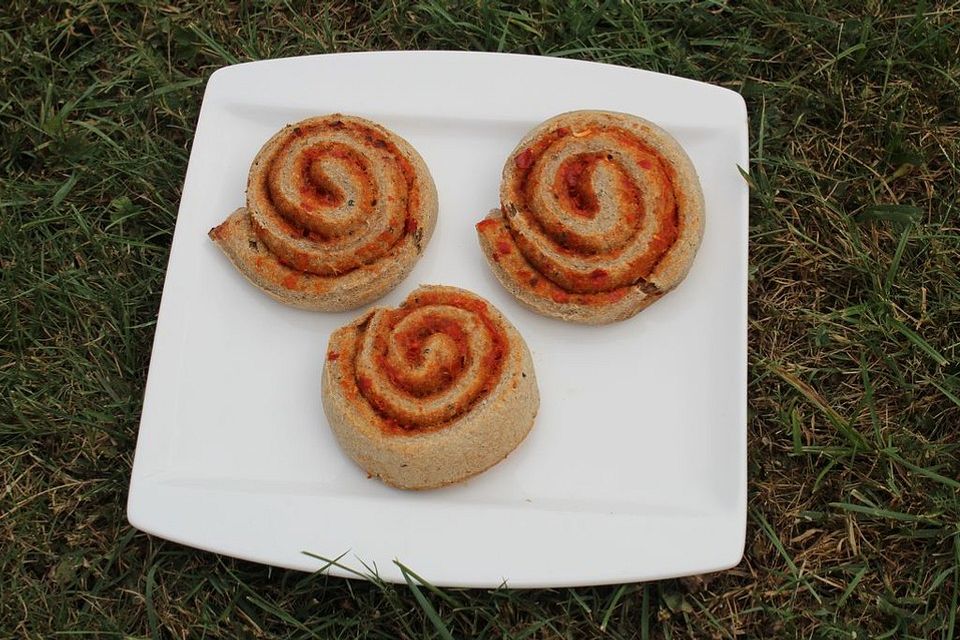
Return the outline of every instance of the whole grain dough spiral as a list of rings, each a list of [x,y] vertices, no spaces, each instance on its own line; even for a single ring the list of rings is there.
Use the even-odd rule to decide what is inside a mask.
[[[701,241],[704,221],[704,200],[697,174],[687,154],[673,137],[649,121],[627,114],[599,111],[576,111],[552,117],[531,131],[512,152],[503,170],[500,194],[501,208],[476,225],[481,246],[498,280],[525,305],[544,315],[580,323],[601,324],[631,317],[679,284],[689,270]]]
[[[384,295],[408,275],[433,232],[438,208],[436,188],[424,161],[408,142],[378,124],[358,117],[335,114],[307,119],[285,127],[264,144],[252,163],[248,178],[246,207],[236,210],[225,222],[209,231],[210,236],[248,280],[279,301],[304,309],[337,311],[355,308]]]
[[[447,485],[480,473],[506,457],[528,435],[539,407],[539,395],[531,356],[521,335],[490,303],[470,292],[453,287],[425,286],[416,289],[397,309],[375,308],[331,334],[322,377],[322,404],[332,430],[344,451],[370,474],[398,488],[423,489]]]

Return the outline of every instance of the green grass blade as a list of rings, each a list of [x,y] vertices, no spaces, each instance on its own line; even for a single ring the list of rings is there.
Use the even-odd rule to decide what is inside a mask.
[[[919,208],[910,205],[890,204],[882,204],[869,207],[860,213],[857,218],[861,221],[888,221],[900,224],[909,224],[914,222],[920,218],[922,212]]]
[[[858,448],[865,449],[870,448],[862,436],[848,425],[850,424],[838,414],[817,391],[794,375],[775,365],[770,365],[771,370],[797,390],[809,401],[820,410],[832,425],[853,445]]]
[[[895,251],[886,275],[883,286],[884,295],[889,296],[892,285],[895,279],[901,263],[902,257],[912,233],[912,226],[905,226],[901,234]]]
[[[641,610],[641,640],[649,640],[650,636],[650,589],[649,584],[644,584],[643,588]]]
[[[912,343],[933,359],[937,364],[942,366],[947,364],[948,360],[941,354],[921,336],[898,320],[891,317],[887,320],[894,328],[908,339]]]
[[[606,632],[607,625],[613,612],[620,600],[626,592],[628,585],[624,584],[617,589],[601,620],[600,628],[601,632]]]
[[[160,563],[153,563],[146,574],[145,603],[149,628],[151,636],[154,640],[161,639],[158,619],[154,599],[154,593],[156,585],[155,576]]]
[[[958,396],[944,386],[932,379],[928,378],[927,377],[927,381],[934,386],[939,390],[952,402],[960,408],[960,396]]]
[[[869,566],[865,566],[861,567],[850,581],[837,601],[837,608],[843,607],[843,606],[869,570]]]
[[[846,511],[867,515],[876,518],[888,519],[906,522],[921,522],[927,524],[939,525],[943,524],[937,519],[884,509],[862,505],[838,502],[830,502],[829,506]]]
[[[302,554],[326,563],[313,573],[321,573],[334,566],[353,575],[358,578],[368,580],[374,577],[372,573],[365,574],[341,563],[340,560],[349,552],[345,552],[336,558],[330,559],[313,553],[308,551],[301,551]]]
[[[420,590],[411,572],[399,561],[394,562],[399,567],[407,585],[413,594],[417,602],[442,638],[446,640],[453,640],[453,636],[434,607],[427,599]]]
[[[59,207],[74,187],[79,179],[79,175],[75,173],[58,188],[52,199],[52,207],[55,209]]]
[[[960,599],[960,532],[953,535],[954,547],[954,565],[953,592],[949,609],[949,617],[946,626],[946,640],[953,640],[957,629],[957,617]]]
[[[894,451],[884,450],[883,453],[898,463],[910,469],[920,475],[924,476],[954,489],[960,490],[960,481],[952,479],[935,472],[912,463],[903,458]]]

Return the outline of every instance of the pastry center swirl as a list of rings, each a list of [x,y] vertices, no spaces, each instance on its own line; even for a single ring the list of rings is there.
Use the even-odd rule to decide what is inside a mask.
[[[324,275],[337,275],[381,259],[408,234],[414,232],[421,224],[417,216],[420,193],[413,167],[397,146],[378,130],[354,122],[326,121],[286,129],[272,143],[271,152],[251,169],[248,193],[248,206],[257,234],[280,260],[296,270]]]
[[[433,294],[422,296],[415,302],[395,310],[381,310],[373,315],[365,329],[358,337],[355,367],[358,390],[380,415],[404,428],[413,429],[433,426],[457,419],[493,389],[500,380],[507,343],[504,329],[482,301],[456,294]]]
[[[564,127],[548,132],[533,141],[512,158],[516,169],[509,174],[503,204],[504,216],[520,251],[542,274],[565,290],[576,293],[598,293],[636,284],[649,274],[677,240],[679,229],[674,171],[667,161],[653,148],[631,132],[613,126],[577,131]]]

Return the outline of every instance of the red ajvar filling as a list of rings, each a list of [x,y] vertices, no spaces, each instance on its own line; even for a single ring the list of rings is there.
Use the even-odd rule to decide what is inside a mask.
[[[508,348],[508,340],[505,332],[492,318],[487,303],[466,295],[448,292],[431,292],[422,294],[398,309],[387,311],[390,316],[383,325],[384,331],[391,332],[407,315],[419,308],[436,305],[451,306],[469,311],[480,320],[491,339],[492,347],[481,356],[480,373],[484,378],[482,390],[465,409],[464,413],[484,397],[496,384],[502,372],[504,358]],[[454,358],[453,368],[443,368],[433,392],[438,392],[462,373],[468,353],[468,338],[462,326],[447,318],[428,315],[420,324],[397,337],[404,358],[413,365],[422,361],[424,344],[431,335],[442,332],[454,343],[462,358]],[[391,417],[371,399],[375,395],[370,393],[372,381],[363,376],[356,376],[352,363],[343,362],[346,371],[343,380],[349,398],[353,383],[363,397],[355,400],[369,403],[378,415],[380,428],[387,433],[402,435],[444,428],[449,422],[425,426],[404,424]],[[379,336],[375,345],[378,349],[377,360],[381,368],[397,388],[415,398],[423,398],[431,395],[411,392],[402,386],[401,373],[395,370],[387,358],[385,336]],[[356,339],[357,346],[365,339],[362,329]]]
[[[629,131],[607,126],[603,131],[606,135],[612,135],[623,148],[633,151],[639,159],[638,163],[647,173],[646,179],[663,181],[661,192],[674,195],[672,199],[666,196],[656,205],[654,215],[658,216],[658,230],[651,239],[644,255],[636,257],[632,262],[632,269],[638,281],[650,274],[679,237],[680,225],[678,203],[684,202],[682,194],[675,189],[676,175],[672,167],[655,150]],[[517,171],[513,173],[510,191],[519,207],[518,215],[523,215],[531,225],[540,229],[556,251],[568,255],[588,255],[566,245],[564,239],[551,237],[527,206],[528,194],[538,187],[531,169],[542,155],[554,144],[565,137],[574,134],[565,126],[544,134],[515,157]],[[597,163],[610,159],[605,153],[579,154],[566,161],[560,168],[552,186],[566,210],[573,214],[591,218],[599,211],[599,203],[590,184],[590,177]],[[546,297],[562,303],[593,295],[602,296],[598,301],[583,300],[580,304],[595,304],[608,302],[601,294],[622,298],[629,286],[593,294],[580,294],[568,292],[545,278],[556,290],[543,291]],[[639,227],[642,211],[639,187],[629,184],[626,201],[637,206],[630,206],[625,216],[626,223]],[[606,274],[601,275],[596,270],[582,278],[583,289],[602,289]],[[523,249],[508,231],[506,235],[520,253]],[[493,259],[504,266],[503,252],[497,251]],[[477,225],[478,232],[487,236],[490,231]],[[581,280],[579,274],[569,273],[568,278]]]
[[[409,234],[416,230],[418,224],[414,213],[419,207],[421,195],[418,186],[414,168],[397,146],[382,136],[377,130],[358,123],[337,120],[329,121],[306,127],[296,127],[290,132],[288,141],[277,150],[275,157],[285,153],[289,145],[294,139],[310,135],[315,131],[328,129],[351,132],[357,140],[362,140],[370,146],[387,151],[397,163],[407,185],[405,233]],[[330,183],[319,188],[309,186],[301,188],[301,195],[314,199],[317,205],[327,202],[331,207],[342,203],[342,195],[334,184]],[[331,144],[315,150],[311,149],[306,153],[316,153],[318,157],[327,153],[323,149],[328,148],[343,147],[338,151],[329,151],[335,157],[353,158],[351,162],[356,161],[357,172],[367,180],[368,170],[363,164],[361,158],[345,145]],[[331,240],[322,235],[303,228],[280,215],[276,217],[283,232],[293,237],[307,237],[316,242],[322,242]],[[266,183],[270,173],[269,169],[263,172],[265,193],[269,193],[269,187]],[[292,263],[291,267],[303,271],[304,269]],[[305,166],[309,169],[310,161]],[[336,156],[337,152],[343,156]]]

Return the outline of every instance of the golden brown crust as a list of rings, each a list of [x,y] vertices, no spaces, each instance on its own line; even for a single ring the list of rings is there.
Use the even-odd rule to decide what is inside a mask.
[[[408,274],[431,237],[435,225],[438,206],[436,187],[422,158],[405,140],[377,124],[361,118],[334,114],[308,119],[283,128],[264,144],[252,163],[248,179],[247,206],[234,212],[226,222],[211,230],[210,235],[248,280],[281,302],[305,309],[335,311],[356,308],[386,294]]]
[[[328,421],[343,450],[365,470],[392,486],[409,489],[427,489],[458,482],[481,472],[503,459],[524,439],[531,428],[539,406],[539,395],[531,355],[518,331],[491,305],[471,292],[451,287],[423,286],[414,291],[398,309],[375,308],[331,335],[322,380],[322,401]]]
[[[579,323],[600,324],[629,318],[673,288],[686,276],[701,241],[704,221],[703,195],[694,167],[685,152],[670,135],[652,123],[628,114],[598,111],[576,111],[555,116],[535,128],[517,145],[505,164],[501,185],[501,208],[476,225],[481,246],[497,279],[522,302],[541,314]]]

